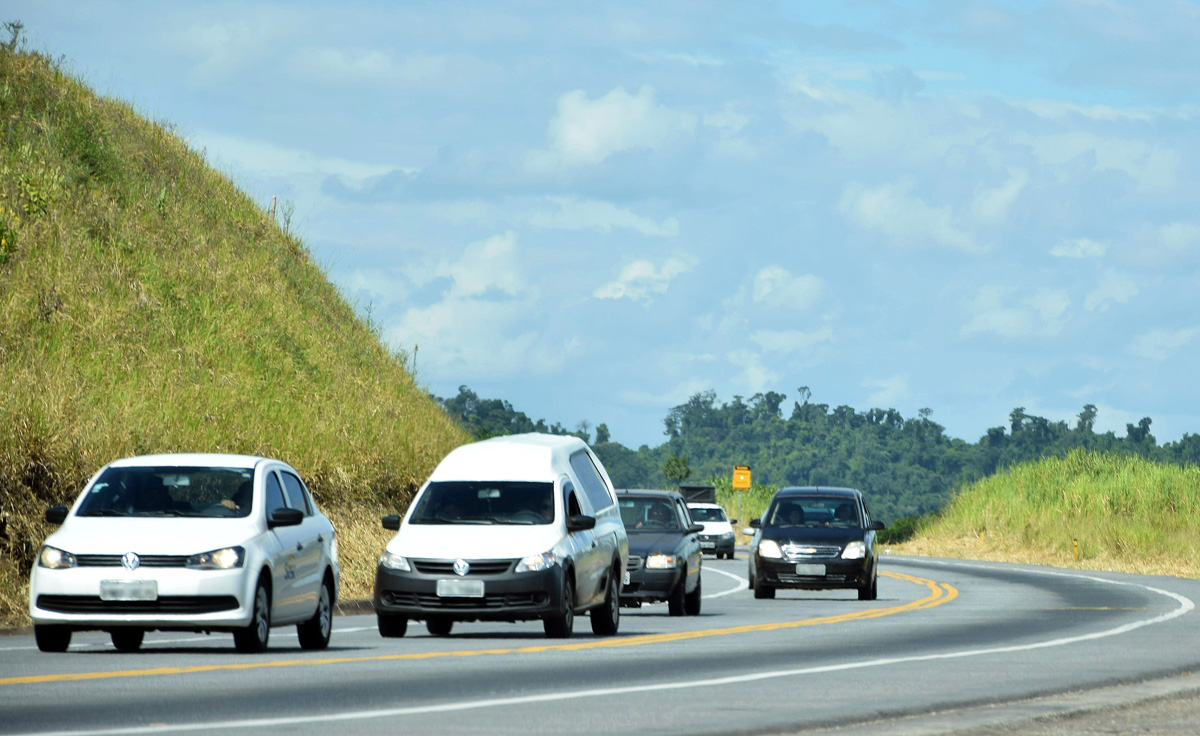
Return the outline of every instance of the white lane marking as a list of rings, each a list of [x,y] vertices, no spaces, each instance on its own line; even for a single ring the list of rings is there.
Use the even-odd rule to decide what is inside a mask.
[[[1085,575],[1018,568],[1024,571],[1092,580],[1106,584],[1136,587],[1174,599],[1181,605],[1171,612],[1103,631],[1028,644],[879,659],[814,667],[772,671],[716,678],[573,691],[398,708],[357,711],[335,714],[223,721],[186,724],[52,732],[32,732],[18,736],[105,736],[123,734],[145,734],[242,728],[269,728],[305,724],[363,720],[461,711],[559,701],[584,697],[596,697],[719,686],[918,662],[945,660],[1056,647],[1123,634],[1143,627],[1165,622],[1195,610],[1195,603],[1186,596],[1140,584]]]
[[[715,568],[710,567],[703,569],[720,574],[738,581],[739,585],[734,588],[714,594],[702,595],[704,599],[721,597],[742,591],[748,589],[748,581],[741,576]]]
[[[149,649],[173,646],[179,644],[213,640],[213,636],[220,637],[225,631],[214,635],[182,638],[161,638],[147,639],[143,645],[142,649]],[[98,642],[83,642],[72,645],[71,650],[111,648],[111,644],[105,640]],[[374,631],[378,628],[374,625],[359,627],[335,628],[332,633],[337,634],[355,633],[365,631]],[[36,646],[0,647],[0,652],[7,651],[37,650]],[[273,635],[278,636],[277,630],[272,630]]]

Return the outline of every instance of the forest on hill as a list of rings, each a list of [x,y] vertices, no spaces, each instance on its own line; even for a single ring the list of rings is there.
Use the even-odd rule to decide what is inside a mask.
[[[1097,407],[1085,404],[1073,424],[1028,414],[1022,406],[1010,411],[1008,425],[992,427],[974,443],[947,436],[928,408],[907,419],[894,409],[871,408],[865,411],[812,402],[810,389],[800,388],[798,399],[785,409],[786,395],[772,391],[720,402],[714,390],[699,392],[669,411],[664,420],[664,443],[632,449],[614,441],[606,425],[581,422],[574,430],[540,419],[535,421],[503,399],[484,399],[463,385],[456,397],[436,401],[474,437],[536,431],[576,435],[591,443],[617,487],[668,487],[681,480],[727,484],[734,465],[749,465],[756,484],[775,486],[796,485],[844,485],[864,490],[875,514],[885,519],[927,514],[941,508],[956,489],[1017,464],[1049,457],[1065,457],[1073,448],[1183,465],[1200,465],[1200,435],[1186,434],[1177,442],[1159,445],[1151,432],[1151,417],[1127,425],[1125,435],[1094,432]]]

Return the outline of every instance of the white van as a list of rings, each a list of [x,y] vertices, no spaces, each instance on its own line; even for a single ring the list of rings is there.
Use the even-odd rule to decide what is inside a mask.
[[[458,447],[443,459],[413,500],[402,520],[397,514],[383,517],[383,527],[397,531],[378,563],[373,603],[382,637],[403,637],[410,619],[423,620],[431,635],[448,636],[455,621],[510,621],[542,619],[547,637],[571,637],[575,614],[589,611],[594,633],[615,635],[619,624],[619,595],[628,556],[628,543],[611,482],[601,462],[584,442],[575,437],[532,433],[494,438]]]

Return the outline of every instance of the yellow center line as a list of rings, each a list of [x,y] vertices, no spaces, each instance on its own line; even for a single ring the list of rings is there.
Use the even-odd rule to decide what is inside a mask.
[[[844,614],[811,618],[795,621],[770,623],[596,640],[567,644],[552,644],[518,647],[311,659],[261,661],[241,663],[152,668],[98,672],[66,673],[0,678],[0,686],[11,685],[202,673],[206,672],[406,660],[415,660],[492,655],[525,654],[650,645],[711,637],[773,631],[875,618],[911,611],[931,608],[954,600],[959,594],[954,587],[927,579],[882,570],[879,575],[927,587],[931,593],[926,597],[903,605],[862,610]]]

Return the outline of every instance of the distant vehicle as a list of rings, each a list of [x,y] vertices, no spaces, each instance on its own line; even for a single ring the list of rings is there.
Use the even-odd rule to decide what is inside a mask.
[[[732,520],[728,519],[723,508],[716,503],[694,503],[689,502],[687,506],[694,521],[700,524],[703,528],[700,534],[702,552],[715,554],[718,559],[724,557],[731,560],[734,556],[735,544],[735,535],[732,525],[737,523],[736,519]]]
[[[687,503],[710,503],[714,504],[717,502],[715,486],[710,484],[679,484],[679,492]]]
[[[324,649],[329,643],[340,578],[336,536],[332,523],[319,511],[295,468],[271,458],[216,454],[174,454],[126,458],[106,465],[85,487],[72,507],[57,506],[47,509],[46,521],[63,526],[45,540],[30,576],[30,608],[38,649],[54,652],[67,650],[74,630],[101,629],[109,632],[114,646],[125,652],[139,649],[148,630],[231,631],[238,651],[257,653],[267,649],[270,627],[295,624],[304,649]]]
[[[628,580],[620,593],[623,605],[638,606],[645,602],[667,601],[669,615],[699,615],[701,608],[701,549],[699,534],[703,527],[692,520],[682,497],[678,492],[642,490],[621,490],[617,495],[621,516],[629,536]]]
[[[413,500],[405,516],[383,516],[383,527],[397,532],[378,562],[373,603],[381,636],[404,637],[409,620],[423,620],[432,635],[447,636],[456,621],[509,621],[541,619],[548,638],[571,637],[576,613],[589,612],[594,634],[615,635],[619,626],[619,597],[629,547],[611,483],[601,462],[584,442],[574,437],[532,433],[494,438],[458,447],[443,459]]]
[[[753,533],[748,576],[756,598],[773,598],[778,588],[809,589],[857,589],[859,600],[875,600],[877,596],[877,574],[878,558],[875,547],[876,532],[884,528],[884,523],[873,520],[861,492],[846,488],[802,487],[777,490],[762,519],[752,519],[746,533]]]

